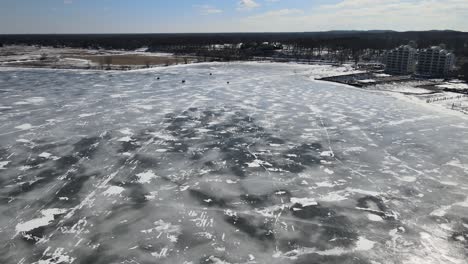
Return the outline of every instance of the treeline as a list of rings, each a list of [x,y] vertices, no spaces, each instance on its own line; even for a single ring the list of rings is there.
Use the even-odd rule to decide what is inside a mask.
[[[0,43],[9,44],[15,44],[38,45],[60,47],[98,48],[128,50],[133,50],[143,47],[149,47],[154,49],[163,48],[179,47],[189,45],[195,47],[223,44],[253,43],[274,42],[306,48],[312,48],[329,47],[333,49],[369,49],[384,50],[396,47],[402,44],[406,44],[410,41],[414,41],[422,48],[443,43],[450,49],[459,54],[467,52],[468,33],[453,31],[437,31],[405,32],[381,31],[332,31],[328,32],[280,33],[221,33],[199,34],[95,34],[85,35],[81,34],[61,35],[0,35]]]
[[[465,63],[461,66],[459,74],[463,76],[466,81],[468,82],[468,63]]]
[[[36,35],[0,35],[0,45],[4,44],[8,45],[15,44],[95,49],[135,50],[146,46],[149,51],[156,52],[160,51],[173,53],[177,55],[194,55],[207,60],[244,60],[257,59],[261,57],[276,57],[280,59],[301,61],[322,60],[342,62],[352,60],[356,62],[361,61],[377,61],[385,51],[413,41],[417,44],[418,48],[424,48],[443,43],[457,55],[457,65],[461,66],[468,61],[468,33],[453,31],[421,31],[405,32],[383,31],[331,31],[327,32],[279,33],[221,33],[199,34],[102,34]]]

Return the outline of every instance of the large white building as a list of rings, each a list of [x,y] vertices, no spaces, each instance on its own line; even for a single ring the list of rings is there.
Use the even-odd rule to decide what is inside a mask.
[[[417,50],[409,45],[404,45],[385,53],[384,61],[386,72],[394,74],[409,74],[413,73],[415,69],[415,65]]]
[[[438,46],[434,46],[427,49],[420,50],[418,55],[417,72],[420,75],[430,77],[444,77],[448,75],[453,68],[455,62],[455,58],[454,54],[446,50],[442,47]]]

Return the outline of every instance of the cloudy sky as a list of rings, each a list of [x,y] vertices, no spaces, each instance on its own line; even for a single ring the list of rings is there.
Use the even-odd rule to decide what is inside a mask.
[[[340,30],[355,30],[388,29],[401,31],[416,30],[446,29],[468,31],[468,0],[0,0],[0,34],[21,33],[155,33],[178,32],[289,32]]]

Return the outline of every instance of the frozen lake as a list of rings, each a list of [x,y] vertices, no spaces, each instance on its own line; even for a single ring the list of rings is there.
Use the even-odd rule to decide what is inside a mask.
[[[366,263],[467,263],[468,247],[468,120],[394,98],[384,93],[374,92],[312,80],[309,66],[278,64],[202,64],[133,72],[94,72],[39,70],[1,70],[0,78],[0,263],[61,263]]]

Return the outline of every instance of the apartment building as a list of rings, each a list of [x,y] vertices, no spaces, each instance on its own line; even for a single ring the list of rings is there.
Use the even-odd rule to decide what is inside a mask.
[[[454,54],[448,51],[441,46],[434,46],[427,49],[420,50],[418,54],[417,65],[417,71],[418,75],[429,77],[444,77],[448,76],[451,70],[454,68],[455,58]]]
[[[387,52],[384,57],[384,61],[383,61],[386,66],[385,68],[386,72],[393,74],[412,74],[415,70],[415,66],[417,50],[409,45],[403,45]]]

